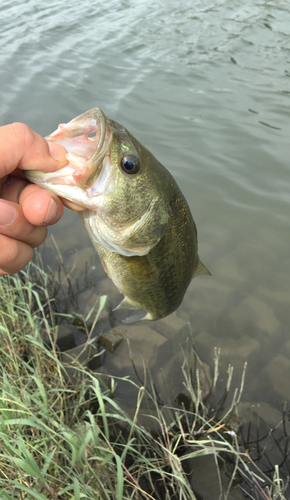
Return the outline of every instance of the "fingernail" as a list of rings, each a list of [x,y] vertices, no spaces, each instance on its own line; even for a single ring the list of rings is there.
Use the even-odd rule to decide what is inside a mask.
[[[59,162],[67,161],[66,156],[67,153],[68,155],[68,152],[64,147],[59,144],[55,142],[51,142],[47,141],[50,152],[51,157],[55,160]]]
[[[0,200],[0,225],[4,225],[6,226],[10,225],[16,220],[17,216],[17,210],[10,203],[3,200]]]
[[[48,223],[55,219],[55,218],[57,214],[57,206],[56,202],[52,199],[51,198],[49,206],[45,219],[44,223]]]

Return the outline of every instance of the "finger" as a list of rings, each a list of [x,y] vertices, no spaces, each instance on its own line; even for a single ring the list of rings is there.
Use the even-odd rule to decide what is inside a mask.
[[[35,132],[26,125],[21,123],[15,123],[0,127],[0,148],[1,152],[0,165],[0,178],[12,172],[17,167],[24,170],[31,170],[54,171],[65,166],[69,161],[64,157],[67,153],[66,149],[58,143],[48,142],[41,136]]]
[[[21,208],[18,204],[1,199],[0,200],[0,234],[16,240],[21,241],[33,247],[39,246],[45,240],[47,233],[47,228],[43,226],[41,227],[37,227],[31,224],[25,217]],[[2,247],[1,249],[1,255],[2,253]]]
[[[7,180],[7,176],[3,176],[5,177],[0,178],[0,195],[1,197],[2,187],[3,185],[6,181]]]
[[[33,184],[28,184],[21,193],[19,201],[26,219],[32,224],[36,226],[47,225],[52,225],[59,221],[59,220],[63,214],[63,205],[59,197],[53,193]]]
[[[61,217],[63,213],[63,204],[57,195],[45,190],[39,186],[31,184],[27,180],[21,179],[11,176],[10,175],[2,188],[2,198],[15,203],[20,203],[25,216],[28,221],[35,226],[46,225],[50,225],[56,223]]]
[[[33,255],[33,251],[31,247],[27,244],[23,242],[12,239],[7,236],[0,234],[0,246],[1,250],[0,255],[0,275],[13,274],[19,271],[31,260]]]
[[[19,199],[22,191],[28,185],[28,181],[24,179],[22,179],[12,176],[8,176],[5,182],[3,183],[1,193],[1,198],[15,203],[19,203]]]

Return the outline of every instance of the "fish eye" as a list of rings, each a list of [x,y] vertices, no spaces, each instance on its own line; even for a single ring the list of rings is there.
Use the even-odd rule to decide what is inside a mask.
[[[134,174],[138,172],[140,168],[139,161],[139,160],[137,157],[133,156],[126,156],[122,159],[121,163],[121,167],[123,171],[129,174]]]

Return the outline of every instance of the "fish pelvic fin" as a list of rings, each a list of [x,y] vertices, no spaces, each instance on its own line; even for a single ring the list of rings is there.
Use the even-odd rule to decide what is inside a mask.
[[[133,303],[125,296],[119,304],[112,310],[114,311],[122,309],[127,309],[132,310],[141,309],[141,307],[140,306]]]
[[[141,313],[135,314],[134,314],[128,317],[121,321],[122,323],[126,325],[134,323],[138,321],[140,321],[146,319],[147,313],[146,313],[144,317],[144,311],[139,312]]]
[[[152,314],[146,311],[144,316],[144,308],[142,311],[142,309],[139,305],[132,303],[129,298],[125,296],[124,298],[119,304],[113,311],[123,309],[136,310],[140,310],[140,312],[132,315],[128,317],[123,320],[122,321],[123,324],[129,324],[134,323],[141,320],[153,320],[153,318]]]
[[[211,273],[210,272],[200,260],[198,256],[198,260],[197,264],[193,277],[194,278],[201,275],[210,275],[211,277]]]

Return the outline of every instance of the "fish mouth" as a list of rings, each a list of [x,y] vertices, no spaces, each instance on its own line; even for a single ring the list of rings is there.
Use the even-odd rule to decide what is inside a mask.
[[[57,142],[66,148],[68,152],[66,156],[70,164],[63,168],[71,167],[72,169],[70,178],[71,184],[83,189],[87,189],[93,184],[100,174],[102,168],[103,160],[109,148],[112,137],[109,120],[99,108],[92,108],[92,109],[78,116],[66,124],[60,124],[56,130],[45,138],[50,142]],[[53,176],[45,174],[46,180],[59,177],[57,175]],[[63,169],[55,172],[61,174]]]
[[[109,154],[110,147],[112,139],[111,125],[109,120],[103,112],[98,108],[93,108],[65,124],[60,124],[56,130],[46,137],[46,140],[50,142],[56,142],[65,147],[68,152],[66,156],[69,163],[64,167],[52,172],[34,171],[26,171],[25,174],[30,181],[54,192],[60,196],[87,207],[87,197],[85,194],[88,188],[90,188],[101,175],[104,161]]]

